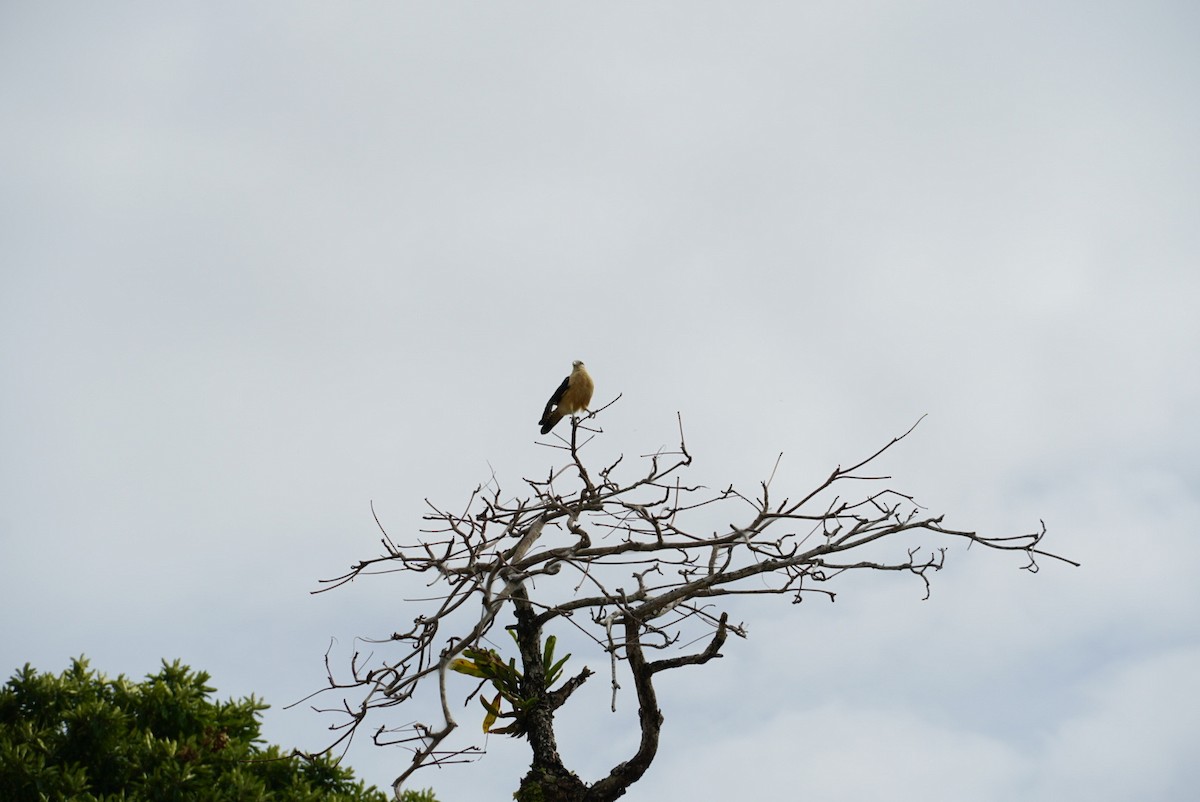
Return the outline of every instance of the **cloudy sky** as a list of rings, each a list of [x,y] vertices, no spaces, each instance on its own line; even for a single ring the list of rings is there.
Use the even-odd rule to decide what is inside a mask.
[[[174,657],[210,672],[221,696],[265,696],[265,736],[286,746],[319,749],[331,720],[292,703],[323,683],[323,652],[346,661],[358,636],[382,636],[412,621],[419,584],[388,574],[318,597],[309,592],[379,548],[370,501],[395,537],[416,536],[425,498],[454,507],[491,476],[513,494],[555,464],[533,424],[573,358],[586,359],[609,410],[597,453],[644,454],[672,443],[682,413],[699,483],[752,487],[784,453],[774,485],[796,494],[929,415],[885,464],[896,485],[955,525],[1000,534],[1049,526],[1048,547],[1083,562],[1023,573],[1016,557],[953,548],[927,602],[913,579],[890,575],[844,586],[836,603],[740,605],[752,637],[728,644],[724,660],[662,678],[662,751],[629,800],[767,798],[794,793],[821,800],[1190,800],[1200,779],[1194,748],[1200,741],[1200,426],[1200,191],[1200,13],[1194,3],[932,2],[500,4],[332,3],[5,3],[0,13],[0,601],[5,610],[0,667],[60,671],[79,653],[106,673],[141,676]],[[561,713],[564,759],[590,781],[633,752],[631,699],[610,715],[605,681],[595,681]],[[444,801],[506,798],[524,771],[525,745],[493,738],[483,761],[416,776]],[[369,782],[386,786],[408,758],[360,743],[346,759]],[[574,658],[603,670],[603,654]]]

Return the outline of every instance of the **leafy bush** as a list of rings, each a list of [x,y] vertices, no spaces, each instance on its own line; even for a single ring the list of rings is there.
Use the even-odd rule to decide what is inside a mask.
[[[352,771],[325,757],[309,761],[287,755],[276,746],[261,746],[259,716],[268,706],[253,696],[241,700],[213,701],[208,673],[193,671],[176,660],[138,684],[121,675],[112,680],[92,670],[82,656],[60,675],[40,673],[26,663],[0,690],[0,784],[5,802],[41,802],[45,800],[77,800],[81,802],[373,802],[384,802],[391,797],[354,779]],[[405,792],[405,802],[437,802],[430,793]]]

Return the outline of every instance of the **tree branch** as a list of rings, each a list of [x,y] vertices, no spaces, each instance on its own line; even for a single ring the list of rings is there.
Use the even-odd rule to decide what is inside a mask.
[[[845,468],[838,466],[810,490],[790,498],[775,486],[775,471],[748,496],[731,486],[719,491],[682,483],[681,472],[691,464],[680,415],[678,449],[644,454],[641,469],[619,457],[603,468],[590,467],[582,451],[604,431],[591,423],[605,407],[582,418],[572,418],[570,435],[552,447],[566,452],[564,463],[542,480],[526,480],[527,498],[505,500],[495,476],[472,492],[460,513],[427,502],[426,528],[409,544],[390,536],[371,507],[385,553],[359,562],[315,592],[323,592],[365,575],[398,572],[423,577],[431,591],[424,598],[405,601],[425,605],[410,627],[373,642],[380,653],[351,658],[348,679],[337,679],[327,660],[327,691],[343,696],[336,745],[346,744],[371,715],[412,700],[422,686],[437,685],[438,722],[375,731],[375,742],[403,746],[414,752],[410,764],[393,785],[398,797],[402,783],[418,768],[475,759],[483,751],[475,746],[446,748],[457,727],[450,698],[458,671],[482,671],[459,659],[465,650],[501,671],[504,657],[484,644],[502,612],[513,612],[516,653],[506,676],[504,710],[489,702],[485,729],[499,717],[513,723],[496,731],[529,737],[534,769],[524,782],[571,790],[581,800],[586,786],[565,768],[557,751],[553,716],[594,672],[585,665],[557,688],[552,687],[563,665],[550,666],[553,643],[543,630],[565,621],[612,664],[613,708],[616,704],[618,663],[627,664],[638,703],[640,738],[635,754],[585,791],[590,802],[614,800],[646,772],[657,751],[662,722],[653,680],[661,672],[718,659],[730,633],[746,637],[745,625],[729,625],[728,613],[715,607],[723,596],[781,595],[796,603],[815,593],[833,599],[836,579],[849,571],[911,574],[929,598],[932,574],[945,567],[948,541],[1025,555],[1024,570],[1037,571],[1039,557],[1079,565],[1042,548],[1047,526],[1024,534],[992,536],[946,527],[941,515],[930,515],[912,498],[884,484],[890,478],[873,468],[876,460],[911,434],[921,420],[867,457]],[[703,641],[705,649],[686,654],[687,646]],[[657,650],[664,656],[648,661],[647,650]],[[844,496],[865,486],[862,496]]]

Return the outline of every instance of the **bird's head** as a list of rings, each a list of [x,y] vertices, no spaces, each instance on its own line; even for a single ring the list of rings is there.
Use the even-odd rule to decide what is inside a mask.
[[[585,367],[584,362],[580,360],[574,360],[572,364],[573,364],[573,370],[577,370],[581,369]]]

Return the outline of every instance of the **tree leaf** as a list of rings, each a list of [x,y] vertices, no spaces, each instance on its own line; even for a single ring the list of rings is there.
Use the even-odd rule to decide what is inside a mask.
[[[451,663],[449,667],[456,672],[485,679],[489,679],[489,675],[483,672],[478,664],[472,661],[462,658],[458,658]]]
[[[495,723],[500,713],[499,703],[502,695],[498,694],[490,703],[482,697],[478,697],[487,712],[483,721],[482,729],[485,734],[491,732],[491,728]]]
[[[561,674],[562,668],[566,662],[570,659],[571,655],[570,653],[555,664],[547,673],[546,686],[548,688],[555,683]]]

